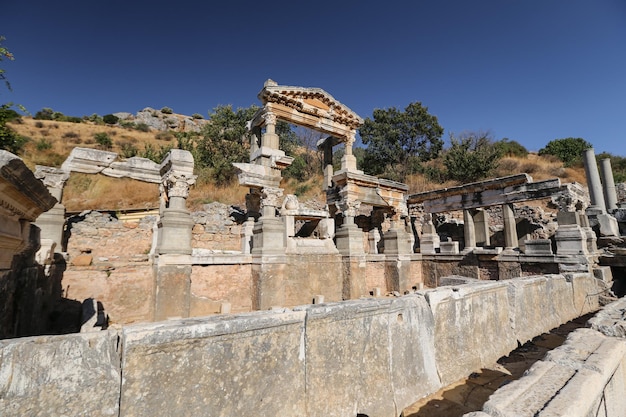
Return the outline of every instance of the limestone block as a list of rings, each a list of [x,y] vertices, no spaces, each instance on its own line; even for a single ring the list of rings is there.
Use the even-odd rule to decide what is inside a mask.
[[[107,167],[102,170],[102,174],[113,177],[118,178],[126,177],[141,181],[156,183],[161,183],[160,165],[147,158],[137,157],[133,157],[122,161],[113,162]]]
[[[119,409],[120,363],[116,332],[104,331],[100,332],[55,336],[42,336],[0,341],[0,416],[118,416]]]
[[[106,167],[110,166],[112,162],[116,160],[118,156],[116,153],[94,149],[74,147],[67,159],[63,163],[61,167],[62,170],[68,172],[77,172],[93,174],[102,172]]]
[[[176,320],[146,325],[129,326],[123,330],[124,374],[121,392],[120,415],[127,416],[237,416],[252,413],[262,416],[305,416],[304,365],[304,312],[287,312],[282,313],[258,312],[243,316],[225,315],[199,319]]]
[[[517,343],[511,325],[512,320],[507,293],[507,283],[502,282],[486,283],[469,284],[451,288],[440,288],[426,292],[426,298],[430,305],[435,321],[435,351],[438,371],[444,386],[465,377],[473,371],[491,364],[517,347]]]
[[[348,301],[343,303],[308,306],[306,336],[307,416],[345,416],[359,413],[372,416],[395,416],[404,407],[436,390],[439,384],[434,362],[432,317],[423,298],[416,296],[397,299],[373,299]],[[414,384],[419,379],[420,385]]]
[[[524,279],[510,281],[509,292],[509,302],[511,307],[515,336],[520,343],[524,343],[538,335],[548,331],[582,314],[574,308],[574,298],[572,290],[563,276],[548,276],[529,277]]]
[[[552,242],[548,239],[539,239],[535,240],[524,240],[524,253],[527,255],[546,255],[550,256],[553,255],[552,248]]]
[[[597,311],[600,307],[599,298],[601,291],[595,278],[590,273],[573,273],[565,275],[568,281],[571,282],[574,300],[574,307],[580,316],[588,313]]]
[[[626,298],[622,298],[607,305],[593,317],[588,322],[592,329],[596,330],[608,336],[615,337],[626,338]]]

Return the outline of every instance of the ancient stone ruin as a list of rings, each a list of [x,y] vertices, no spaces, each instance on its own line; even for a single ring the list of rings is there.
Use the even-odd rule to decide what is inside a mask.
[[[618,416],[626,409],[626,351],[624,306],[626,255],[622,234],[626,217],[607,159],[601,162],[602,180],[591,149],[584,156],[590,192],[579,184],[563,184],[557,179],[536,182],[525,173],[411,195],[407,185],[363,174],[351,150],[362,118],[322,89],[279,85],[268,79],[259,94],[262,106],[250,122],[250,162],[237,164],[240,184],[249,189],[245,208],[212,204],[197,212],[190,212],[185,201],[196,179],[192,154],[174,148],[159,165],[139,157],[122,160],[114,153],[76,147],[61,168],[38,167],[33,174],[18,157],[0,150],[0,338],[0,415],[73,415],[116,416],[181,415],[345,416],[398,417],[407,406],[509,354],[517,346],[572,319],[599,311],[586,328],[572,332],[566,343],[535,364],[523,378],[498,390],[475,416],[533,415]],[[72,172],[98,173],[160,184],[160,208],[135,216],[89,211],[67,217],[62,202],[63,187]],[[312,207],[283,191],[281,171],[293,161],[280,150],[275,127],[278,120],[311,128],[329,136],[317,143],[324,156],[325,206]],[[549,199],[555,213],[543,217],[531,208],[534,201]],[[338,145],[345,148],[340,170],[333,172],[332,155]]]

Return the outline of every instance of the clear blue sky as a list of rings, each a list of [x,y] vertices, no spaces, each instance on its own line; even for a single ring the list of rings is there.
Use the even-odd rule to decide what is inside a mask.
[[[145,107],[172,107],[176,113],[205,115],[220,103],[243,107],[259,103],[256,95],[268,77],[280,84],[322,88],[363,117],[371,117],[374,108],[403,107],[418,100],[437,116],[446,134],[489,129],[497,140],[506,137],[536,151],[555,138],[582,137],[597,149],[626,157],[626,0],[523,0],[308,1],[119,1],[6,1],[0,8],[0,34],[7,38],[3,44],[15,54],[15,62],[1,62],[14,91],[0,90],[0,102],[23,103],[32,114],[45,106],[75,116],[125,111],[134,113]]]

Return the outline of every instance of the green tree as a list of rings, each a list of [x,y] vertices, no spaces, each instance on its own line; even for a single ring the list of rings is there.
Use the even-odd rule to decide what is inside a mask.
[[[500,156],[499,151],[488,134],[480,132],[479,133],[469,132],[457,137],[450,135],[451,146],[444,155],[444,165],[447,171],[447,178],[465,183],[477,181],[485,178],[497,167]]]
[[[568,138],[552,140],[543,148],[538,151],[539,155],[551,155],[555,156],[561,160],[566,168],[576,163],[581,161],[583,151],[593,147],[590,143],[581,138],[574,138],[570,137]]]
[[[0,149],[7,150],[13,153],[18,153],[22,148],[26,142],[26,138],[22,137],[7,126],[7,122],[20,120],[20,115],[14,110],[10,108],[14,105],[11,103],[0,105]],[[4,59],[13,60],[13,56],[6,47],[2,46],[2,42],[5,40],[5,36],[0,36],[0,61],[1,63]],[[0,78],[5,84],[8,90],[11,91],[11,86],[5,75],[5,70],[0,67]],[[18,105],[17,107],[24,111],[26,110],[23,107]]]
[[[103,122],[107,124],[113,125],[118,123],[119,119],[118,117],[112,114],[107,114],[102,117]]]
[[[2,42],[4,42],[6,38],[4,36],[0,36],[0,62],[5,59],[12,60],[10,61],[14,60],[14,56],[13,55],[6,47],[2,46]],[[11,86],[7,78],[6,77],[4,68],[0,68],[0,80],[2,80],[5,84],[8,90],[11,90]]]
[[[494,143],[494,144],[501,156],[513,156],[521,158],[525,158],[528,154],[528,150],[522,145],[515,140],[511,140],[507,138],[504,138]]]
[[[403,180],[409,175],[418,171],[420,163],[437,157],[443,146],[442,136],[443,130],[436,117],[428,113],[428,109],[419,102],[415,102],[410,104],[402,111],[394,107],[374,110],[372,119],[366,118],[359,132],[363,142],[367,147],[364,159],[363,169],[367,172],[374,175],[384,174],[396,180]]]
[[[247,134],[246,124],[259,108],[255,106],[233,110],[231,105],[217,107],[209,115],[209,122],[202,129],[196,147],[196,161],[201,169],[206,167],[211,169],[213,180],[222,185],[228,183],[234,178],[236,171],[232,164],[234,162],[246,162],[249,157],[249,142]]]
[[[112,140],[108,134],[104,132],[99,132],[94,134],[94,138],[96,142],[101,148],[106,149],[111,149],[112,145]]]

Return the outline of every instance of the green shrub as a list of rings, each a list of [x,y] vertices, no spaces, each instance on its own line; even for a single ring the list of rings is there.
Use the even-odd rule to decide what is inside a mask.
[[[160,132],[155,135],[156,140],[170,141],[174,139],[174,134],[168,131],[164,132]]]
[[[99,132],[99,133],[94,134],[94,138],[97,144],[104,149],[110,149],[112,146],[112,141],[108,134],[107,134],[103,132]]]
[[[194,113],[192,116],[193,119],[204,119],[204,118],[201,114],[197,113]]]
[[[565,167],[570,167],[578,161],[582,160],[582,152],[592,147],[590,143],[581,138],[570,138],[556,139],[551,141],[543,148],[539,150],[538,155],[553,155],[559,158],[563,163]]]
[[[138,149],[132,143],[128,142],[123,142],[120,147],[121,149],[122,156],[125,158],[130,158],[136,156],[138,153]]]
[[[50,108],[44,108],[34,114],[33,119],[44,120],[52,120],[53,118],[54,111]]]
[[[107,114],[102,117],[102,120],[107,124],[113,125],[118,123],[119,119],[118,117],[112,114]]]
[[[161,108],[161,112],[165,114],[172,114],[173,112],[174,111],[170,108],[166,106]]]
[[[36,149],[39,151],[43,151],[48,150],[52,148],[52,143],[49,141],[45,139],[41,138],[36,144]]]
[[[38,121],[36,122],[35,123],[35,127],[39,128],[43,128],[44,126],[44,124],[42,122]]]
[[[473,133],[469,132],[457,138],[450,134],[451,148],[444,154],[444,165],[447,170],[447,174],[448,178],[463,183],[467,183],[477,181],[486,178],[497,167],[500,156],[497,149],[487,134],[483,133]]]
[[[150,127],[145,123],[135,123],[133,127],[136,130],[144,132],[148,132],[150,131]]]
[[[516,141],[512,140],[512,141],[507,138],[503,138],[503,139],[494,143],[495,148],[496,148],[501,156],[513,156],[521,158],[525,158],[528,154],[528,150],[522,145]]]

